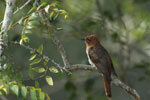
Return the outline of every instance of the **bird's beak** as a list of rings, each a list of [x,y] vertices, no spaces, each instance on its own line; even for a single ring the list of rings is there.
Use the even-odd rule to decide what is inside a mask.
[[[80,39],[83,41],[85,41],[85,39],[83,38]]]

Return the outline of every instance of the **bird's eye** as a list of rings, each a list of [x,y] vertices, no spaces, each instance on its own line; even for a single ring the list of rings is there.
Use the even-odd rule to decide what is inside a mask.
[[[87,39],[88,43],[89,42],[93,41],[91,39]]]

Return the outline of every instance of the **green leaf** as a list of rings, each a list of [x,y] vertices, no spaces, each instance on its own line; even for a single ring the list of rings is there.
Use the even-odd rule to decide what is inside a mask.
[[[33,20],[35,21],[31,21],[27,24],[32,27],[35,26],[39,26],[40,24],[41,23],[37,20]]]
[[[38,58],[34,60],[33,61],[30,65],[38,64],[41,60],[41,58]]]
[[[30,52],[32,55],[35,51],[36,50],[30,50]]]
[[[46,80],[48,84],[48,85],[53,86],[53,80],[51,76],[46,76]]]
[[[54,15],[54,11],[52,11],[49,17],[50,17],[50,20],[52,20],[52,16]]]
[[[29,60],[31,61],[32,60],[38,55],[36,54],[35,54],[31,56]]]
[[[35,89],[30,89],[30,92],[31,100],[37,100],[36,92]]]
[[[50,72],[56,73],[60,72],[54,67],[51,67],[49,68]]]
[[[13,93],[18,96],[19,94],[19,87],[16,85],[12,85],[12,87],[10,88]]]
[[[21,88],[21,94],[25,99],[27,95],[27,88],[23,86]]]
[[[45,100],[45,93],[41,92],[39,92],[39,100]]]
[[[5,88],[1,88],[0,90],[1,90],[6,94],[8,94],[8,90]]]
[[[35,81],[35,87],[37,88],[41,87],[40,86],[38,81]]]
[[[22,38],[19,42],[20,46],[21,45],[23,44],[23,40]]]
[[[64,29],[63,28],[58,28],[55,30],[59,31]]]
[[[40,46],[37,50],[38,53],[42,54],[43,50],[43,45],[40,45]]]
[[[54,8],[52,9],[56,12],[60,10],[58,8]]]
[[[32,13],[32,14],[29,18],[29,20],[35,20],[39,18],[40,18],[38,14],[36,13]]]
[[[48,61],[45,60],[44,62],[44,66],[47,65]]]
[[[25,28],[30,29],[36,28],[36,27],[32,25],[29,25]]]
[[[48,63],[49,59],[48,57],[44,57],[44,66],[48,64],[46,63]]]
[[[48,3],[44,2],[39,6],[38,6],[37,10],[39,10],[39,9],[47,4]]]
[[[68,18],[68,14],[65,14],[64,17],[64,19],[67,19]]]
[[[21,39],[25,42],[29,42],[29,38],[24,34],[22,34]]]
[[[40,67],[35,67],[31,69],[39,73],[42,73],[46,70],[44,68]]]
[[[56,19],[59,15],[59,14],[58,12],[54,18],[55,21]]]
[[[19,24],[23,24],[23,18],[24,20],[23,16],[18,22]]]

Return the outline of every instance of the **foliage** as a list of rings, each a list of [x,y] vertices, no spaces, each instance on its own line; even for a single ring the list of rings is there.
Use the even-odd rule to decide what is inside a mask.
[[[8,56],[7,55],[1,56],[3,57],[1,63],[6,63],[2,66],[0,66],[1,74],[0,72],[1,77],[0,86],[0,95],[9,95],[7,94],[12,93],[15,95],[19,98],[22,98],[26,100],[29,96],[31,99],[32,100],[50,100],[50,98],[47,93],[43,92],[42,92],[41,88],[36,88],[40,85],[36,80],[35,84],[35,86],[25,86],[22,82],[31,80],[35,80],[45,77],[45,81],[46,81],[48,85],[53,86],[53,79],[51,76],[47,75],[47,71],[51,72],[52,73],[58,73],[59,71],[54,67],[49,67],[48,62],[49,62],[49,58],[43,55],[43,48],[44,48],[42,44],[37,48],[34,49],[30,47],[25,45],[26,44],[30,42],[30,40],[29,35],[32,34],[33,29],[37,29],[42,27],[40,26],[44,26],[42,18],[41,18],[39,13],[44,10],[49,17],[47,18],[50,20],[56,20],[60,15],[64,15],[65,20],[67,17],[68,16],[66,11],[62,9],[57,8],[57,2],[49,3],[45,1],[43,1],[40,5],[36,7],[34,6],[27,12],[25,16],[23,16],[15,23],[14,23],[10,29],[11,29],[17,25],[18,24],[20,24],[23,28],[21,34],[21,38],[19,42],[14,41],[16,42],[13,43],[17,43],[21,46],[29,50],[30,50],[31,57],[29,59],[30,63],[28,69],[29,74],[28,72],[29,77],[27,80],[20,76],[22,76],[22,73],[18,71],[20,70],[15,70],[11,67],[13,67],[13,63],[12,65],[10,61],[6,62],[7,58],[9,60]],[[35,72],[36,72],[40,75],[39,77],[35,77]],[[1,33],[3,31],[2,29]],[[43,30],[44,31],[47,29]]]
[[[8,95],[10,93],[14,94],[18,97],[22,98],[26,100],[29,96],[30,95],[31,100],[45,100],[46,97],[46,100],[50,100],[49,96],[45,93],[41,91],[41,88],[36,88],[32,86],[25,86],[21,84],[17,84],[19,83],[15,81],[11,81],[13,82],[6,83],[2,85],[0,85],[0,95],[5,95],[3,94]]]

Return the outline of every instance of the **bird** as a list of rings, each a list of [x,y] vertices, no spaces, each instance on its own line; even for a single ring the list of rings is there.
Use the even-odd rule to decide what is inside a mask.
[[[83,39],[81,40],[84,40],[86,47],[86,52],[88,59],[88,60],[92,67],[97,67],[98,70],[100,70],[98,71],[102,73],[104,80],[104,85],[105,93],[109,100],[111,100],[112,95],[111,90],[111,80],[112,82],[111,76],[112,72],[116,77],[117,75],[113,66],[113,64],[109,54],[106,49],[102,46],[98,38],[94,35],[89,35],[87,36]]]

